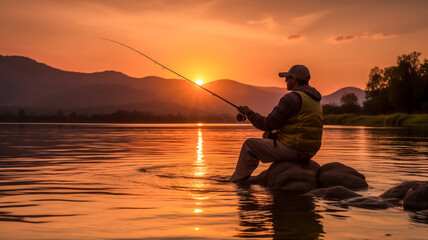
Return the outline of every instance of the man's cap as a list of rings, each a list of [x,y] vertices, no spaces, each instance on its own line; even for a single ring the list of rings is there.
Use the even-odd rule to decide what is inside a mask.
[[[288,72],[281,72],[279,73],[279,77],[285,77],[292,76],[299,79],[309,81],[310,77],[310,73],[308,68],[306,66],[302,65],[295,65],[291,67]]]

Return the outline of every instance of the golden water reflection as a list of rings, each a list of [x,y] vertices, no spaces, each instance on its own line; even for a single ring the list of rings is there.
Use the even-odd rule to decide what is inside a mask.
[[[194,124],[164,125],[63,124],[59,125],[0,125],[1,190],[0,239],[64,239],[64,232],[78,239],[194,239],[198,238],[221,239],[249,238],[288,239],[384,239],[387,233],[387,239],[424,239],[428,226],[399,207],[386,210],[344,209],[329,201],[273,192],[260,186],[241,186],[226,182],[233,170],[243,142],[248,137],[259,137],[260,133],[251,127],[211,125],[198,126]],[[428,174],[428,130],[396,128],[325,127],[323,147],[314,159],[321,165],[333,161],[343,162],[364,174],[370,186],[369,190],[358,192],[365,196],[377,196],[391,187],[404,181],[426,181]]]
[[[198,131],[198,142],[196,148],[197,149],[196,154],[196,160],[194,163],[194,171],[193,175],[196,177],[203,177],[206,173],[206,168],[205,163],[203,159],[204,155],[203,154],[203,143],[202,132],[200,128]]]
[[[207,167],[205,162],[203,158],[204,157],[203,150],[203,135],[200,127],[198,130],[198,141],[196,145],[196,159],[193,165],[193,176],[194,178],[192,182],[192,186],[194,190],[202,190],[208,186],[205,182],[204,176],[206,175],[207,171]],[[197,201],[195,203],[195,208],[193,211],[194,214],[200,214],[204,211],[201,207],[202,201],[208,199],[208,197],[198,193],[191,193],[192,198]],[[200,230],[200,226],[195,226],[194,228],[195,232]],[[202,126],[199,123],[198,126]]]

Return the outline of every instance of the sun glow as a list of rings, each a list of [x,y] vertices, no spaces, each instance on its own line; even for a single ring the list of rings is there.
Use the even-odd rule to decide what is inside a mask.
[[[198,85],[202,85],[203,84],[203,80],[199,78],[199,79],[196,80],[196,84]]]

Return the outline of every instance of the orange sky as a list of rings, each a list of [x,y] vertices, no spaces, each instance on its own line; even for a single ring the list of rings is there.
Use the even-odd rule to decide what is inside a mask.
[[[311,84],[320,90],[321,94],[328,94],[342,87],[353,86],[364,88],[371,68],[375,66],[384,67],[394,65],[398,55],[418,51],[422,52],[422,58],[427,58],[428,48],[428,1],[397,1],[393,0],[373,1],[314,1],[194,0],[137,1],[91,0],[28,0],[0,0],[0,55],[22,55],[64,70],[86,72],[116,70],[133,77],[141,77],[153,75],[169,78],[177,77],[126,48],[94,38],[98,36],[113,39],[132,46],[192,80],[200,77],[206,81],[221,79],[230,79],[254,85],[283,87],[284,83],[276,74],[281,71],[286,71],[294,64],[306,64],[312,72]]]

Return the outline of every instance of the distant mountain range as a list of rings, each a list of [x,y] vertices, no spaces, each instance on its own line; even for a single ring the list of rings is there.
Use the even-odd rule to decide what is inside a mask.
[[[0,110],[8,110],[15,111],[20,108],[24,108],[26,112],[41,113],[55,113],[59,108],[65,112],[110,113],[118,109],[129,110],[149,111],[158,114],[180,113],[186,115],[204,115],[222,113],[235,114],[237,110],[203,90],[182,79],[166,79],[154,76],[150,76],[142,78],[133,78],[119,72],[109,71],[90,73],[69,72],[54,68],[26,57],[14,56],[0,56]],[[202,86],[238,105],[248,105],[254,110],[263,114],[267,114],[275,107],[279,100],[286,92],[284,88],[268,87],[261,87],[244,84],[235,81],[223,79],[207,83]],[[349,87],[341,89],[334,93],[323,97],[322,104],[333,103],[340,105],[340,97],[345,93],[354,92],[359,98],[360,103],[364,98],[364,90]]]

